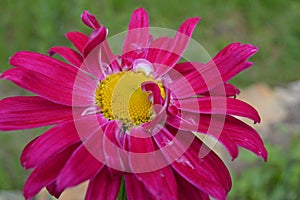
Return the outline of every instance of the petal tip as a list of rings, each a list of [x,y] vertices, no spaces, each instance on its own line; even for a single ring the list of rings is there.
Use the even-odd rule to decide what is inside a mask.
[[[96,18],[93,14],[90,14],[88,10],[85,10],[81,15],[82,22],[89,27],[95,29],[100,28],[100,25]]]

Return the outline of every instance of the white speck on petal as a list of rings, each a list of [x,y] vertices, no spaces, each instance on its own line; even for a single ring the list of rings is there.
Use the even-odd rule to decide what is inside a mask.
[[[143,72],[148,76],[152,74],[153,72],[153,67],[152,62],[151,64],[148,60],[144,59],[136,59],[133,63],[133,71],[138,72]]]
[[[98,112],[99,112],[98,107],[96,106],[93,106],[89,107],[82,112],[81,115],[81,116],[85,116],[90,114],[94,114]]]

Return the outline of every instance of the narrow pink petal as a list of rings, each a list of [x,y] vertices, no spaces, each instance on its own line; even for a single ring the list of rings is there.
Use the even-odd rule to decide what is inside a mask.
[[[186,76],[191,73],[195,73],[195,71],[198,71],[201,75],[201,71],[205,71],[207,67],[207,65],[202,63],[196,62],[182,62],[184,63],[180,63],[176,64],[172,70],[168,72],[168,74],[173,81],[175,81],[181,78]],[[202,93],[198,93],[206,96],[224,96],[225,93],[227,97],[228,96],[235,96],[239,94],[240,92],[236,87],[231,84],[222,82],[222,83],[218,85],[213,88],[210,88],[210,91]],[[197,84],[201,85],[200,84],[200,83],[204,84],[204,82],[201,82]]]
[[[108,40],[104,40],[101,45],[101,50],[100,48],[101,54],[101,56],[102,62],[108,64],[110,66],[114,73],[118,73],[120,71],[121,67],[120,67],[118,62],[117,61],[117,56],[113,54],[111,50],[107,41]]]
[[[81,18],[85,25],[89,26],[91,28],[96,29],[100,27],[99,23],[93,14],[89,14],[89,13],[86,9],[86,12],[85,10],[81,16]]]
[[[155,65],[158,64],[163,64],[164,59],[166,59],[165,55],[171,54],[171,52],[168,52],[172,43],[172,38],[166,37],[159,37],[152,42],[148,50],[146,58],[148,60]],[[158,68],[158,67],[159,66],[155,67]]]
[[[224,81],[227,81],[236,75],[240,72],[246,69],[252,65],[252,63],[250,62],[246,62],[248,58],[249,58],[253,55],[258,51],[258,48],[250,44],[247,44],[243,45],[239,43],[234,43],[230,45],[229,45],[219,52],[213,59],[213,61],[218,68],[221,74]]]
[[[179,109],[187,111],[202,114],[200,113],[209,114],[213,114],[234,115],[244,117],[251,119],[256,123],[260,123],[260,118],[258,112],[251,106],[245,102],[235,99],[231,98],[219,97],[201,97],[197,98],[191,98],[179,100],[177,101],[178,105],[177,105]]]
[[[133,200],[140,199],[149,200],[156,199],[148,191],[146,188],[148,187],[146,186],[145,186],[138,181],[137,177],[132,173],[125,173],[124,176],[126,188],[126,192],[128,200]]]
[[[37,96],[17,96],[13,97],[10,97],[0,100],[0,130],[6,130],[4,131],[13,130],[17,130],[24,129],[33,128],[55,124],[61,123],[66,120],[69,120],[73,118],[72,111],[71,107],[60,105],[49,101]]]
[[[52,58],[52,57],[37,53],[33,52],[23,51],[22,51],[15,53],[10,59],[10,63],[12,66],[24,68],[32,71],[40,73],[49,74],[49,76],[55,76],[61,73],[67,73],[66,78],[69,77],[70,80],[73,76],[73,75],[77,73],[77,69],[74,67],[56,59]]]
[[[247,62],[247,59],[257,52],[257,47],[253,46],[249,44],[242,45],[239,43],[235,43],[226,47],[209,62],[204,65],[200,64],[202,67],[200,68],[194,63],[191,64],[195,66],[196,70],[183,76],[179,79],[171,83],[170,86],[171,90],[175,93],[178,98],[184,98],[207,92],[212,89],[221,84],[222,82],[226,82],[233,77],[253,64],[252,62]],[[188,67],[191,68],[191,66]]]
[[[42,163],[54,154],[61,151],[65,149],[69,146],[79,142],[88,136],[93,130],[97,129],[99,125],[94,121],[94,117],[90,116],[86,116],[79,119],[73,120],[68,121],[58,125],[50,129],[40,136],[34,140],[27,144],[23,151],[21,156],[21,160],[22,166],[27,169],[36,167]],[[78,134],[77,127],[85,127],[86,131]],[[99,124],[105,123],[105,121],[100,119]],[[87,123],[90,126],[86,126]]]
[[[170,76],[172,80],[176,81],[176,80],[181,78],[186,75],[195,71],[199,71],[205,68],[205,64],[198,62],[181,62],[183,63],[178,63],[173,67],[172,71],[169,71],[168,75]]]
[[[231,84],[227,83],[223,82],[225,83],[219,85],[214,88],[213,88],[209,91],[201,94],[199,95],[208,96],[224,96],[226,95],[228,97],[236,97],[239,93],[240,95],[240,90],[238,88]]]
[[[10,59],[10,63],[18,68],[9,69],[2,74],[1,78],[10,80],[19,86],[53,102],[65,105],[71,105],[86,106],[94,104],[94,93],[97,82],[83,72],[72,66],[50,57],[41,54],[30,52],[18,52]],[[78,100],[74,103],[72,100]]]
[[[179,174],[175,173],[176,180],[178,185],[178,188],[180,188],[178,191],[178,198],[181,200],[189,200],[193,199],[206,200],[210,200],[209,195],[197,188],[191,184],[181,176]]]
[[[78,145],[76,144],[71,146],[70,146],[66,149],[64,151],[58,152],[54,154],[46,160],[33,171],[28,178],[24,186],[23,193],[25,197],[26,200],[32,199],[42,188],[53,182],[68,159],[73,152],[77,147]]]
[[[85,199],[88,200],[104,200],[102,199],[109,200],[116,200],[118,195],[119,190],[122,178],[121,174],[119,175],[112,175],[106,166],[104,166],[98,174],[90,180],[88,188]]]
[[[205,131],[202,130],[202,133],[206,133],[212,135],[220,141],[226,148],[230,154],[232,158],[232,160],[236,158],[237,157],[239,152],[237,144],[230,138],[225,134],[221,132],[220,128],[217,128],[213,134],[212,131],[214,127],[209,127],[209,125],[207,125],[207,130]],[[167,121],[167,123],[176,129],[191,131],[201,131],[197,129],[198,126],[194,123],[190,123],[186,120],[178,116],[174,115],[170,116]],[[202,120],[197,114],[198,117],[194,116],[190,118],[190,122],[194,121],[200,123],[199,121]],[[223,125],[224,124],[221,124],[221,129]],[[183,114],[184,117],[187,114]],[[216,118],[214,118],[213,123],[215,119]],[[200,122],[203,123],[202,121]]]
[[[67,39],[69,39],[73,44],[79,51],[79,52],[83,52],[84,48],[89,40],[89,37],[86,35],[80,32],[70,32],[65,35]]]
[[[226,119],[226,124],[228,124],[227,130],[230,137],[237,145],[242,147],[251,151],[255,154],[259,156],[265,160],[263,161],[267,161],[268,153],[261,138],[255,129],[254,129],[248,125],[241,121],[233,117],[229,116]],[[239,131],[233,131],[237,129],[237,126],[240,127]]]
[[[105,157],[105,163],[108,167],[116,169],[122,171],[126,171],[130,170],[129,167],[127,155],[125,155],[125,151],[123,149],[123,137],[125,133],[124,134],[118,125],[117,125],[115,121],[112,121],[108,123],[104,132],[103,145],[103,150]]]
[[[107,32],[106,28],[103,26],[102,26],[99,28],[94,30],[94,31],[91,35],[89,40],[86,44],[86,45],[83,50],[83,57],[86,58],[91,51],[92,51],[105,40]],[[98,51],[97,53],[99,53]]]
[[[157,151],[156,152],[157,148],[154,143],[152,138],[147,130],[143,128],[139,127],[135,127],[131,129],[129,134],[125,134],[124,138],[125,142],[124,148],[129,152],[128,158],[130,167],[130,172],[139,174],[144,175],[140,173],[155,171],[169,164],[165,160],[163,155]]]
[[[2,79],[7,79],[13,82],[17,85],[50,101],[60,104],[68,106],[89,106],[94,104],[94,89],[97,85],[95,81],[89,81],[90,78],[81,72],[82,76],[78,76],[77,88],[73,89],[74,80],[70,80],[69,77],[65,77],[65,74],[60,74],[51,78],[48,74],[43,74],[20,68],[13,68],[4,72],[1,76]],[[86,79],[85,83],[82,79]]]
[[[81,70],[88,72],[91,76],[95,77],[96,81],[106,78],[104,77],[113,73],[117,73],[120,71],[120,67],[116,57],[112,52],[107,41],[105,38],[106,31],[104,27],[101,28],[94,31],[98,31],[97,35],[92,39],[89,41],[84,51],[86,55],[85,59],[81,67]],[[95,81],[97,84],[99,83]]]
[[[262,140],[258,133],[251,127],[247,125],[241,121],[233,117],[229,116],[208,115],[204,114],[201,115],[193,113],[183,111],[180,116],[170,116],[167,123],[178,129],[192,131],[196,131],[207,134],[211,135],[223,143],[230,153],[233,159],[237,156],[237,148],[234,146],[240,146],[245,148],[251,151],[265,160],[267,159],[267,151],[265,148]]]
[[[176,199],[177,197],[177,184],[175,178],[171,169],[168,165],[167,167],[155,171],[144,173],[135,173],[135,175],[140,182],[142,184],[145,186],[146,190],[158,199]]]
[[[139,28],[145,27],[149,27],[149,21],[147,12],[142,8],[138,8],[140,9],[136,9],[133,13],[131,17],[131,18],[128,28],[129,30]]]
[[[130,66],[135,59],[141,58],[145,56],[145,48],[147,48],[149,43],[150,36],[149,35],[149,21],[148,16],[146,12],[143,8],[139,8],[133,12],[128,28],[128,30],[122,51],[122,66],[125,67],[130,67]]]
[[[139,135],[143,134],[143,137],[136,137],[129,135],[125,136],[128,144],[127,149],[131,154],[129,156],[130,166],[132,171],[140,182],[142,185],[143,183],[145,187],[151,194],[159,199],[176,199],[177,195],[177,185],[171,169],[169,166],[156,170],[156,165],[162,164],[160,160],[156,157],[149,157],[147,153],[153,154],[156,150],[151,137],[149,137],[149,132],[138,133],[134,133],[138,131],[144,131],[142,130],[137,128],[132,130],[131,130],[130,134],[135,135]],[[133,153],[143,154],[144,156],[139,157]],[[148,170],[149,172],[143,172]],[[140,173],[141,170],[143,173]]]
[[[77,52],[70,48],[60,46],[56,46],[51,48],[48,50],[48,52],[52,57],[54,54],[58,54],[64,58],[65,60],[78,67],[80,67],[83,61],[83,59],[81,55]]]
[[[188,44],[194,29],[198,22],[199,22],[200,18],[192,18],[188,19],[182,24],[178,30],[176,35],[175,35],[174,39],[171,40],[168,38],[158,40],[152,45],[150,47],[149,51],[155,51],[153,52],[149,52],[147,56],[148,60],[153,63],[157,63],[155,70],[155,72],[156,76],[160,77],[162,76],[174,67],[174,65],[178,62],[185,50]],[[160,55],[157,55],[153,56],[155,53]],[[161,45],[158,44],[161,43]],[[169,45],[168,43],[169,40]],[[156,49],[158,48],[159,50]]]
[[[103,131],[96,129],[96,131],[89,136],[86,141],[84,141],[82,145],[75,151],[66,163],[60,172],[57,178],[56,182],[58,191],[62,191],[69,187],[77,185],[91,178],[97,174],[103,167],[103,165],[100,161],[104,160],[103,155],[97,155],[102,153],[102,147]],[[102,157],[102,159],[99,158]]]
[[[174,71],[173,74],[173,81],[168,85],[177,98],[185,98],[190,97],[207,92],[211,90],[220,85],[224,84],[222,77],[218,69],[214,64],[215,63],[210,62],[210,63],[204,65],[201,63],[182,63],[182,67],[186,66],[189,68],[195,67],[193,71],[182,73],[179,70],[178,73]],[[220,88],[223,89],[222,95],[225,96],[224,88]]]
[[[44,75],[33,72],[25,69],[18,68],[14,68],[6,71],[2,74],[1,79],[7,79],[13,82],[17,85],[44,98],[56,103],[64,105],[71,106],[72,104],[72,89],[71,84],[67,81],[61,84],[56,80],[51,79],[51,78]],[[60,76],[55,79],[63,78],[59,80],[67,80]]]
[[[127,151],[135,153],[145,153],[152,152],[155,150],[156,150],[154,145],[153,142],[152,138],[146,130],[140,127],[133,127],[130,131],[130,133],[124,135],[125,144],[124,146]]]
[[[198,139],[194,139],[194,141],[186,151],[177,159],[171,165],[174,170],[197,188],[218,199],[225,199],[225,198],[231,187],[231,181],[229,173],[226,167],[220,159],[202,143]],[[186,148],[183,141],[177,141],[178,137],[174,138],[174,137],[170,132],[164,129],[160,133],[155,135],[154,137],[158,145],[162,150],[166,158],[172,160],[172,156],[177,153],[176,147],[167,149],[169,150],[167,152],[165,147],[166,145],[165,141],[173,141],[177,148]],[[205,157],[199,157],[200,152],[200,148],[205,150],[207,153]]]

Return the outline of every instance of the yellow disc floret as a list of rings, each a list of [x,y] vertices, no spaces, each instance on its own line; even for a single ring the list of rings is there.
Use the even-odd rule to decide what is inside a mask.
[[[125,72],[121,72],[107,76],[104,80],[100,81],[99,85],[96,91],[95,98],[96,104],[99,106],[104,117],[111,120],[121,120],[125,126],[136,126],[151,120],[153,116],[153,112],[152,103],[149,99],[149,93],[142,90],[141,85],[144,82],[152,81],[158,84],[163,98],[165,97],[164,89],[163,88],[161,82],[157,82],[151,77],[147,76],[142,72],[138,72],[129,71]]]

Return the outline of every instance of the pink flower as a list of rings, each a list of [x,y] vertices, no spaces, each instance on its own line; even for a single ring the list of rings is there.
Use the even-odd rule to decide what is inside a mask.
[[[247,44],[233,43],[224,48],[209,63],[189,62],[179,62],[190,40],[193,31],[200,18],[188,18],[179,28],[174,38],[160,37],[155,39],[150,35],[148,17],[145,9],[136,9],[132,16],[121,55],[114,55],[110,49],[107,40],[107,29],[97,21],[95,17],[86,11],[82,15],[82,22],[94,30],[90,36],[77,32],[70,32],[65,35],[78,50],[60,46],[52,47],[49,51],[49,55],[60,54],[68,63],[63,62],[48,56],[32,52],[21,51],[12,56],[10,63],[14,68],[7,70],[1,75],[1,79],[7,79],[38,96],[16,96],[6,98],[0,101],[0,130],[9,131],[55,125],[29,143],[23,150],[21,161],[24,168],[33,169],[24,186],[24,195],[26,199],[31,199],[45,186],[52,195],[58,197],[67,188],[90,180],[85,199],[116,199],[123,179],[128,199],[207,199],[211,196],[217,199],[225,199],[231,188],[231,179],[227,168],[217,155],[195,136],[194,132],[210,135],[214,137],[225,146],[234,160],[238,155],[238,146],[245,148],[266,160],[267,152],[259,135],[255,130],[235,117],[239,116],[251,119],[255,122],[260,122],[260,118],[256,110],[245,102],[232,98],[238,94],[239,90],[227,81],[253,64],[246,60],[257,52],[257,47]]]

